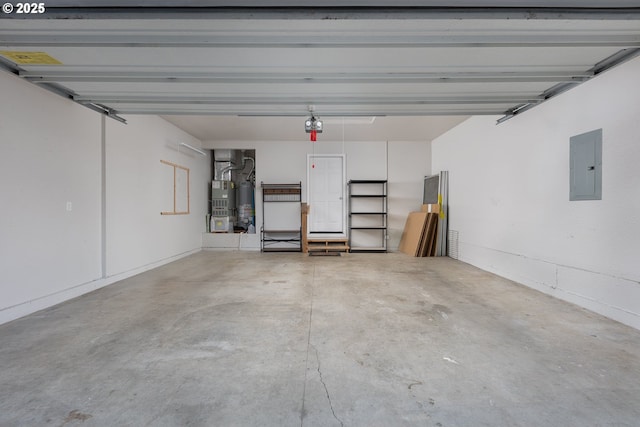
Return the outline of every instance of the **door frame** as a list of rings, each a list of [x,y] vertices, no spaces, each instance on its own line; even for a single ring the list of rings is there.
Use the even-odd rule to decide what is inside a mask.
[[[347,200],[346,159],[346,154],[307,154],[307,163],[306,167],[307,171],[307,181],[306,186],[307,202],[312,210],[313,208],[312,202],[311,181],[311,158],[325,158],[329,157],[342,159],[342,230],[341,234],[335,233],[329,233],[325,234],[321,233],[313,233],[308,229],[307,234],[309,237],[318,238],[347,238],[347,221],[346,204]]]

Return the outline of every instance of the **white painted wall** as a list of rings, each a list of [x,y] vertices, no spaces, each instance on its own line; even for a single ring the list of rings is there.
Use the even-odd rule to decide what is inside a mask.
[[[450,198],[449,227],[459,232],[459,259],[602,314],[640,329],[640,268],[637,263],[640,252],[640,169],[640,98],[636,89],[640,86],[640,59],[634,59],[568,92],[500,125],[495,124],[496,117],[473,117],[433,142],[433,171],[448,170],[450,178]],[[569,202],[569,137],[599,128],[603,129],[603,200]]]
[[[177,152],[173,143],[179,139],[197,146],[199,142],[157,117],[131,117],[127,127],[107,119],[106,205],[107,221],[106,243],[109,250],[103,274],[102,193],[102,118],[96,113],[6,73],[0,73],[0,195],[3,204],[0,213],[0,324],[85,293],[144,270],[161,264],[201,247],[201,234],[205,229],[207,186],[210,176],[210,160]],[[192,214],[187,217],[161,219],[155,204],[157,193],[156,178],[161,157],[192,168]]]
[[[397,249],[407,215],[410,211],[421,209],[424,176],[430,174],[431,150],[431,142],[398,142],[394,141],[348,142],[323,141],[321,134],[314,146],[310,141],[285,142],[275,141],[207,141],[202,144],[208,149],[256,149],[256,183],[286,183],[302,182],[302,200],[307,201],[307,173],[306,168],[307,154],[344,154],[346,158],[346,181],[353,179],[387,179],[389,183],[389,236],[388,249],[393,250]],[[238,248],[238,241],[206,234],[203,239],[203,246],[211,248]],[[262,222],[261,194],[259,187],[256,193],[256,222],[258,231]],[[259,249],[259,239],[242,241],[242,249]],[[298,220],[292,217],[292,221]]]
[[[200,147],[199,141],[157,116],[127,116],[127,125],[108,119],[106,128],[107,154],[107,202],[106,206],[107,230],[107,272],[109,276],[136,269],[200,249],[202,245],[201,233],[206,230],[206,215],[208,211],[208,187],[211,177],[211,155],[205,157],[177,144],[183,142],[195,147]],[[164,174],[169,167],[159,161],[164,160],[190,169],[191,215],[161,215],[168,190],[163,184]]]
[[[0,214],[0,323],[49,305],[38,300],[45,298],[57,302],[68,289],[97,279],[101,277],[100,228],[101,144],[100,115],[4,73],[0,73],[0,196],[2,200]],[[67,202],[72,202],[71,211],[67,211]]]
[[[388,190],[389,194],[389,247],[397,251],[408,213],[412,211],[419,211],[421,208],[424,190],[424,177],[431,174],[431,143],[419,142],[389,142],[388,162],[389,176]]]

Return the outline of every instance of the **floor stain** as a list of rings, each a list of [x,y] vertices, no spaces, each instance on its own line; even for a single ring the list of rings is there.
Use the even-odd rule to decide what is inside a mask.
[[[408,389],[411,390],[413,386],[419,385],[423,385],[423,383],[419,381],[415,381],[417,382],[414,382],[408,385]]]
[[[413,312],[414,315],[421,316],[425,316],[431,321],[443,319],[444,320],[449,320],[449,315],[453,312],[446,306],[438,304],[434,304],[430,310],[424,309],[417,311]]]
[[[74,421],[78,421],[83,422],[93,417],[91,416],[93,415],[83,413],[78,410],[71,410],[67,416],[64,420],[60,427],[62,427]]]
[[[438,304],[434,304],[432,308],[432,312],[435,312],[447,314],[451,314],[453,312],[446,306]]]

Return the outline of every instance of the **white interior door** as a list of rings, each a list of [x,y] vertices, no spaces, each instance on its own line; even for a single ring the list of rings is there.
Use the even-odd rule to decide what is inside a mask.
[[[313,155],[308,157],[308,202],[310,207],[309,216],[309,232],[318,234],[327,233],[344,233],[344,155]]]

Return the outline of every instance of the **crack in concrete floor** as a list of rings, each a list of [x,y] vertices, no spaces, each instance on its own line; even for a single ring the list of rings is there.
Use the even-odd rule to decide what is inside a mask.
[[[341,427],[345,426],[344,425],[343,421],[336,415],[332,400],[329,393],[327,386],[323,378],[320,361],[318,349],[314,346],[315,354],[316,352],[317,366],[317,371],[319,375],[320,382],[321,382],[324,388],[330,407],[332,413],[334,418],[340,423]]]

